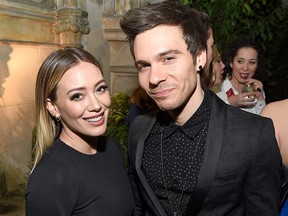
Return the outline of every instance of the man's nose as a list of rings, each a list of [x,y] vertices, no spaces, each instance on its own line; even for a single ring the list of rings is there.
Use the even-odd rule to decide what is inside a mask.
[[[167,76],[167,75],[166,71],[165,73],[162,67],[160,66],[155,65],[151,65],[150,77],[149,80],[150,84],[157,85],[161,82],[165,80],[166,80]]]

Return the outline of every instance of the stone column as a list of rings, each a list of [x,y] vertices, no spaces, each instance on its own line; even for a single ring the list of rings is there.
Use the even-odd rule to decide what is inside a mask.
[[[57,5],[56,16],[54,26],[55,33],[60,35],[60,42],[61,46],[73,46],[82,47],[81,42],[81,38],[82,34],[88,34],[90,30],[89,25],[87,18],[88,17],[88,13],[80,8],[79,1],[73,0],[57,0]]]
[[[130,94],[138,85],[138,74],[134,64],[134,61],[130,51],[129,43],[128,43],[125,35],[120,27],[119,23],[122,17],[129,9],[133,8],[140,7],[145,4],[147,4],[147,0],[104,0],[104,8],[102,20],[104,38],[108,41],[110,48],[110,75],[111,93],[114,94],[118,92],[124,92]],[[149,0],[149,2],[158,2],[161,0]]]
[[[7,198],[8,196],[7,187],[6,180],[6,176],[4,171],[2,169],[1,171],[1,166],[0,169],[0,199]]]

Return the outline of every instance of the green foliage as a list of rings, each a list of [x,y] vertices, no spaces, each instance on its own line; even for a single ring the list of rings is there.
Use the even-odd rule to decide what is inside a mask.
[[[240,36],[248,36],[253,38],[260,42],[265,51],[266,63],[265,61],[266,70],[262,81],[264,85],[267,98],[267,102],[283,99],[288,97],[288,77],[287,73],[288,69],[288,44],[287,40],[288,36],[288,8],[279,0],[268,1],[266,0],[182,0],[182,2],[196,9],[204,11],[209,15],[211,19],[215,42],[219,48],[225,61],[225,55],[230,45]]]
[[[130,97],[125,93],[121,92],[111,96],[111,103],[110,110],[108,118],[108,124],[106,134],[107,135],[114,137],[122,146],[124,153],[127,153],[128,133],[128,128],[126,120],[126,116],[127,116],[130,104]]]

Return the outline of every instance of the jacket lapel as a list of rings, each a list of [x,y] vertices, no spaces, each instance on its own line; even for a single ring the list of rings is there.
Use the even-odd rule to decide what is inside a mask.
[[[144,144],[146,139],[149,135],[150,132],[156,121],[156,115],[153,115],[152,119],[150,115],[143,115],[143,119],[141,119],[142,125],[144,130],[142,130],[143,134],[139,138],[136,151],[135,166],[137,174],[150,200],[147,200],[154,206],[149,207],[154,208],[158,215],[165,216],[166,216],[166,213],[162,206],[158,200],[154,192],[149,184],[147,179],[142,170],[141,169],[143,154],[144,148]]]
[[[196,215],[200,208],[211,186],[216,173],[216,171],[221,152],[223,142],[224,134],[224,130],[223,130],[226,126],[226,107],[224,102],[220,99],[212,92],[212,108],[210,121],[208,130],[208,134],[203,161],[198,178],[194,193],[192,197],[189,202],[189,207],[185,215]],[[149,199],[148,203],[152,204],[151,208],[155,208],[154,209],[155,214],[158,213],[157,215],[166,216],[166,213],[148,182],[147,179],[141,169],[144,146],[144,143],[156,121],[156,115],[150,116],[151,115],[144,116],[144,114],[141,120],[143,127],[142,134],[139,139],[136,151],[136,155],[135,162],[136,171]]]
[[[226,126],[226,107],[224,102],[219,99],[216,95],[212,93],[212,108],[210,121],[208,131],[208,135],[204,155],[202,164],[195,189],[194,194],[190,200],[189,204],[188,215],[196,215],[200,208],[211,186],[216,173],[216,171],[222,148],[223,141],[224,135],[224,129]]]

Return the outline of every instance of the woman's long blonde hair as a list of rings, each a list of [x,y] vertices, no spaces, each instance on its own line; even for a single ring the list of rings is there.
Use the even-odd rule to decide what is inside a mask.
[[[98,61],[91,54],[84,50],[79,48],[73,47],[65,47],[67,48],[60,49],[53,52],[47,57],[39,69],[36,81],[35,96],[36,122],[36,141],[35,145],[33,149],[34,156],[32,168],[31,173],[42,157],[46,150],[52,146],[54,139],[58,137],[62,127],[61,123],[51,116],[46,107],[48,97],[52,102],[56,100],[57,85],[66,71],[74,67],[81,62],[87,62],[91,63],[95,65],[99,68],[102,74],[102,68]]]
[[[220,54],[216,45],[213,45],[212,53],[212,60],[210,64],[209,69],[207,71],[203,71],[202,79],[205,86],[211,89],[212,88],[216,78],[216,73],[214,67],[215,62],[217,62],[219,60]]]

